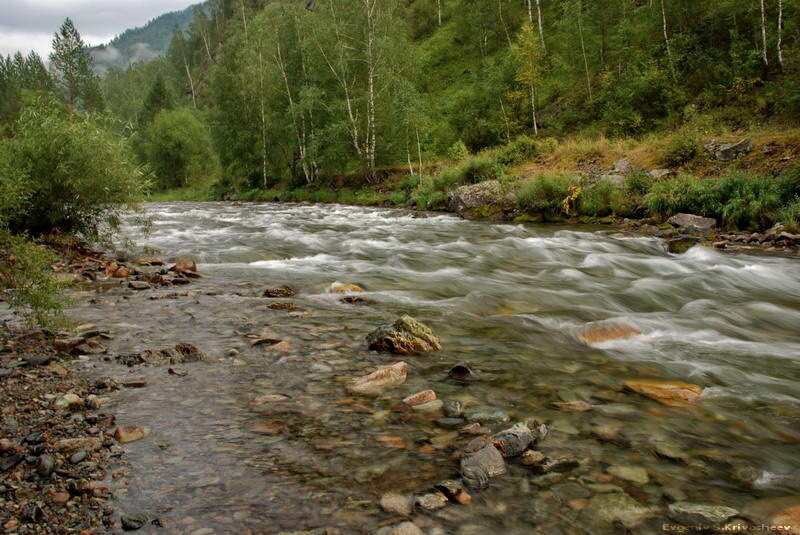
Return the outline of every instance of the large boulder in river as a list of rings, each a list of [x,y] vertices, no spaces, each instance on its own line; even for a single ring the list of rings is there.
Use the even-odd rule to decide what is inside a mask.
[[[422,354],[441,350],[441,344],[439,338],[425,325],[406,315],[396,320],[393,324],[383,325],[367,336],[367,342],[370,350],[382,351],[400,354]]]
[[[715,159],[722,161],[732,161],[745,154],[751,152],[754,148],[753,141],[747,138],[740,141],[727,143],[714,140],[710,140],[704,143],[704,148],[713,155]]]
[[[475,488],[485,488],[488,484],[489,479],[506,473],[506,466],[503,457],[496,447],[485,437],[480,437],[471,441],[463,451],[460,462],[461,468],[461,474],[466,484]]]
[[[712,218],[708,218],[692,214],[681,213],[669,218],[668,222],[673,225],[678,227],[685,231],[689,232],[710,233],[716,226],[716,220]]]
[[[449,202],[451,209],[462,216],[468,216],[472,214],[473,210],[482,207],[489,205],[497,205],[503,201],[503,197],[502,188],[500,182],[496,180],[490,180],[470,185],[462,186],[450,192],[449,197]]]

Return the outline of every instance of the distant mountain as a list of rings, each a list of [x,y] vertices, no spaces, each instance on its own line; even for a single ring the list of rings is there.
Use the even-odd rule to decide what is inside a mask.
[[[110,43],[89,48],[95,63],[95,70],[100,74],[104,74],[110,67],[126,67],[132,63],[149,61],[164,54],[168,49],[173,33],[173,29],[176,25],[184,29],[188,27],[192,19],[194,9],[198,4],[190,6],[183,10],[165,13],[151,20],[143,26],[127,30],[113,39]]]

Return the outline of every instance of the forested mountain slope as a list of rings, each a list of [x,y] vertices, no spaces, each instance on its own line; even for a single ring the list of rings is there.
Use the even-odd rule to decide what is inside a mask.
[[[146,62],[165,54],[170,44],[175,26],[186,29],[192,18],[195,6],[191,6],[183,10],[165,13],[151,20],[143,26],[129,29],[114,38],[110,43],[89,48],[99,73],[105,73],[110,67],[126,67],[137,62]]]

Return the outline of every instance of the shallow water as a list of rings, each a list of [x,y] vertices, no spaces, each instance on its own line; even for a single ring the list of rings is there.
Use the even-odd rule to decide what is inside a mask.
[[[668,254],[659,239],[618,237],[611,230],[466,222],[448,215],[417,216],[404,211],[327,205],[179,203],[147,205],[155,223],[149,237],[127,227],[127,236],[165,257],[196,257],[206,278],[188,287],[136,293],[120,288],[95,301],[79,300],[71,314],[115,331],[110,353],[123,353],[189,342],[211,356],[210,362],[186,366],[188,377],[169,376],[164,368],[129,369],[93,359],[90,366],[118,378],[146,378],[149,387],[120,391],[112,405],[120,423],[138,423],[152,429],[148,439],[125,446],[128,475],[116,481],[118,503],[125,512],[144,511],[163,519],[166,533],[192,533],[207,527],[215,533],[272,533],[329,526],[351,533],[371,533],[390,516],[375,505],[384,491],[421,492],[459,471],[452,454],[470,438],[435,426],[434,418],[403,410],[401,398],[430,387],[444,400],[461,400],[468,408],[500,408],[516,420],[534,417],[547,421],[552,433],[539,447],[546,454],[583,460],[580,467],[561,476],[539,476],[511,461],[509,474],[496,479],[467,506],[452,506],[417,521],[422,525],[464,535],[502,529],[508,533],[602,533],[587,517],[564,502],[577,497],[610,465],[646,466],[649,484],[615,481],[642,504],[664,505],[678,497],[739,507],[756,497],[794,495],[800,491],[800,382],[800,263],[792,258],[722,253],[698,246],[681,255]],[[377,326],[406,312],[427,324],[442,338],[443,352],[403,358],[411,367],[407,383],[377,399],[351,399],[342,386],[349,378],[400,358],[366,351],[364,337]],[[673,379],[705,386],[703,402],[691,407],[670,408],[622,389],[623,381],[637,378]],[[577,336],[589,325],[631,325],[643,334],[587,347]],[[307,315],[267,309],[261,290],[284,283],[301,291],[293,300]],[[359,284],[376,304],[348,305],[326,290],[333,281]],[[445,380],[449,367],[463,361],[478,371],[478,380],[465,386]],[[251,345],[250,333],[292,341],[288,354]],[[274,437],[254,433],[249,426],[265,419],[282,421],[286,432]],[[598,425],[620,426],[626,440],[601,442],[590,431]],[[594,408],[582,414],[557,410],[552,402],[588,400]],[[253,400],[266,394],[286,394],[288,401],[253,405]],[[189,290],[194,296],[152,301],[149,296]],[[658,520],[634,528],[635,533],[661,533]],[[664,457],[665,444],[681,459]],[[380,437],[396,437],[388,449]]]

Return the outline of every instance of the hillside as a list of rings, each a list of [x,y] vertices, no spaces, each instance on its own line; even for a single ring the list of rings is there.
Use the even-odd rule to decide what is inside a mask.
[[[166,53],[173,35],[175,25],[183,29],[187,29],[192,19],[195,4],[183,10],[165,13],[151,20],[143,26],[126,30],[107,44],[97,46],[90,48],[97,72],[102,75],[112,67],[125,67],[138,62],[147,62]]]

